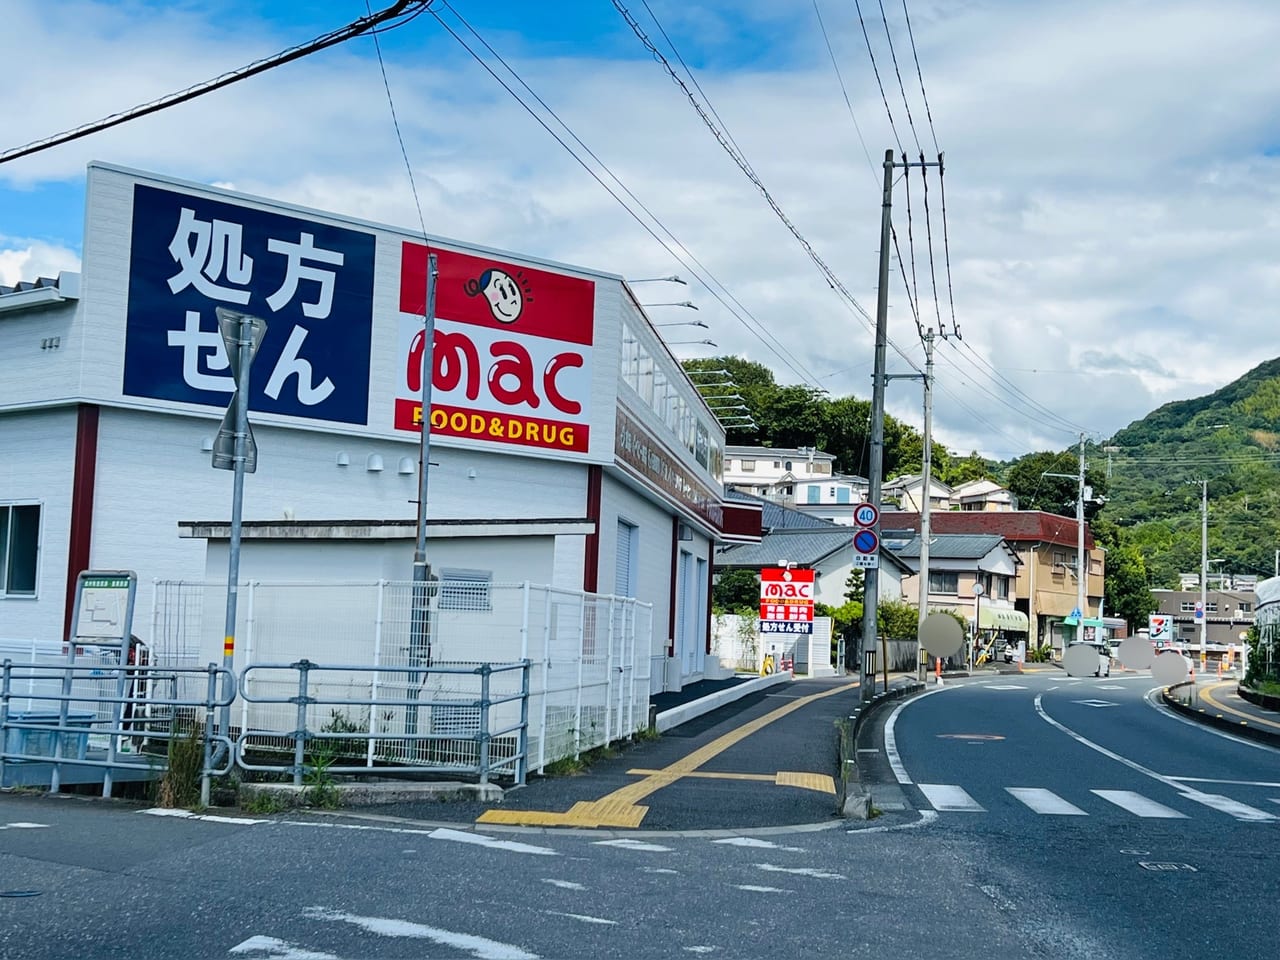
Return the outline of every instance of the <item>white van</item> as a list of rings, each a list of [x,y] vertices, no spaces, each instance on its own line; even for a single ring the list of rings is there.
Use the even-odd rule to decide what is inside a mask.
[[[1085,646],[1094,649],[1098,656],[1098,667],[1094,673],[1094,677],[1109,677],[1111,664],[1111,654],[1109,645],[1104,641],[1096,640],[1075,641],[1069,645],[1068,649],[1080,646]]]

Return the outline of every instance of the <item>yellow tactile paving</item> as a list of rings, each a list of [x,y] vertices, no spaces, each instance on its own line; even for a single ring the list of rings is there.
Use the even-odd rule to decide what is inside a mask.
[[[836,792],[833,778],[828,775],[812,773],[779,772],[776,777],[776,782],[778,786],[796,787],[834,795]]]
[[[799,772],[781,772],[774,774],[757,774],[722,772],[706,772],[698,771],[684,774],[682,778],[768,782],[780,786],[796,787],[831,794],[835,793],[834,781],[832,777],[822,774]],[[663,771],[643,769],[634,769],[627,771],[629,775],[644,776],[660,775]]]
[[[618,789],[597,800],[575,803],[568,812],[500,810],[488,810],[476,822],[546,826],[587,827],[638,827],[649,809],[638,802],[666,786],[697,772],[699,767],[766,726],[813,702],[856,688],[856,682],[797,699],[762,716],[716,739],[664,768],[645,774],[642,780]],[[815,774],[788,774],[797,778],[820,777]],[[798,782],[786,785],[806,786]],[[824,784],[820,791],[828,792]],[[829,792],[834,793],[833,782]],[[816,785],[807,789],[819,789]]]

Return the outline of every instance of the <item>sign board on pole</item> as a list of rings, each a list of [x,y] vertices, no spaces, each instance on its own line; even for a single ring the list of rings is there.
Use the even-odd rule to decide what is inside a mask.
[[[1173,617],[1162,615],[1150,615],[1149,620],[1149,636],[1152,641],[1161,642],[1173,640]]]
[[[247,335],[247,353],[246,364],[251,367],[266,331],[266,323],[262,319],[218,306],[215,312],[227,362],[233,374],[233,383],[241,384],[240,357],[239,345],[242,327]],[[233,388],[231,400],[225,412],[213,445],[212,465],[215,469],[234,470],[238,387]],[[245,473],[256,472],[257,448],[251,426],[246,421],[245,454]]]
[[[856,506],[854,510],[853,517],[855,524],[860,527],[872,527],[879,521],[879,511],[874,505],[868,502],[863,502]]]
[[[1204,621],[1205,613],[1204,604],[1199,601],[1195,602],[1194,618],[1197,623]]]
[[[854,550],[853,557],[853,566],[862,569],[873,569],[878,567],[879,538],[873,530],[862,528],[855,533],[852,541]]]
[[[813,593],[814,585],[814,571],[776,568],[766,568],[761,570],[760,597],[760,633],[812,634],[814,605]]]

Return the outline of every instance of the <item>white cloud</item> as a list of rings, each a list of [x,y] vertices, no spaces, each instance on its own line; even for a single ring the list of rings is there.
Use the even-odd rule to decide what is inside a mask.
[[[37,241],[30,242],[23,246],[9,246],[13,241],[0,235],[0,285],[14,286],[21,281],[32,281],[40,277],[56,278],[60,271],[78,271],[80,262],[78,255],[72,250]]]
[[[1280,282],[1271,254],[1277,225],[1280,64],[1269,42],[1280,30],[1280,8],[1265,0],[1037,3],[1024,0],[915,0],[912,20],[940,142],[947,152],[947,206],[954,300],[966,343],[940,346],[937,434],[955,448],[1005,455],[1071,443],[1074,423],[1106,435],[1170,399],[1208,392],[1274,353],[1272,307]],[[765,336],[797,357],[795,374],[697,284],[672,295],[642,288],[655,301],[694,299],[722,352],[746,354],[773,367],[786,383],[810,376],[835,393],[868,394],[871,339],[712,138],[669,78],[636,46],[630,59],[607,61],[587,54],[538,58],[532,42],[511,42],[521,22],[513,16],[507,34],[490,36],[521,73],[770,332]],[[418,220],[368,42],[358,41],[157,116],[0,168],[0,182],[32,187],[81,178],[88,159],[99,158],[393,224],[414,227]],[[633,276],[687,274],[425,16],[388,43],[388,69],[428,231]],[[874,313],[879,217],[879,159],[892,140],[856,18],[829,0],[822,7],[872,162],[870,169],[838,89],[809,4],[751,6],[751,27],[784,36],[766,68],[719,67],[740,23],[733,9],[654,4],[686,52],[705,44],[700,82],[766,185],[867,310]],[[298,41],[286,29],[245,18],[220,24],[191,4],[166,9],[67,3],[55,25],[33,1],[8,11],[7,36],[19,38],[1,97],[9,143],[34,138],[186,85]],[[935,180],[930,195],[940,300],[936,313],[927,270],[920,180],[910,177],[918,283],[926,322],[950,324]],[[890,334],[918,364],[922,356],[895,264]],[[925,151],[932,153],[905,40],[890,10],[907,90]],[[889,391],[890,412],[919,424],[919,385],[895,380]],[[0,253],[0,278],[40,268],[34,243],[26,261]],[[891,98],[897,89],[880,30],[871,32]],[[894,193],[900,242],[908,257],[904,184]],[[894,117],[915,154],[900,103]],[[993,380],[974,351],[1001,372]]]

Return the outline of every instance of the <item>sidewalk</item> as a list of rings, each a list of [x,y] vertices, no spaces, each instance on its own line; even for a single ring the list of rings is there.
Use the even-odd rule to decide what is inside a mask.
[[[1183,714],[1196,720],[1250,739],[1280,747],[1280,713],[1262,708],[1240,697],[1237,691],[1237,680],[1212,681],[1204,685],[1185,685],[1164,690],[1163,697],[1165,704]]]

